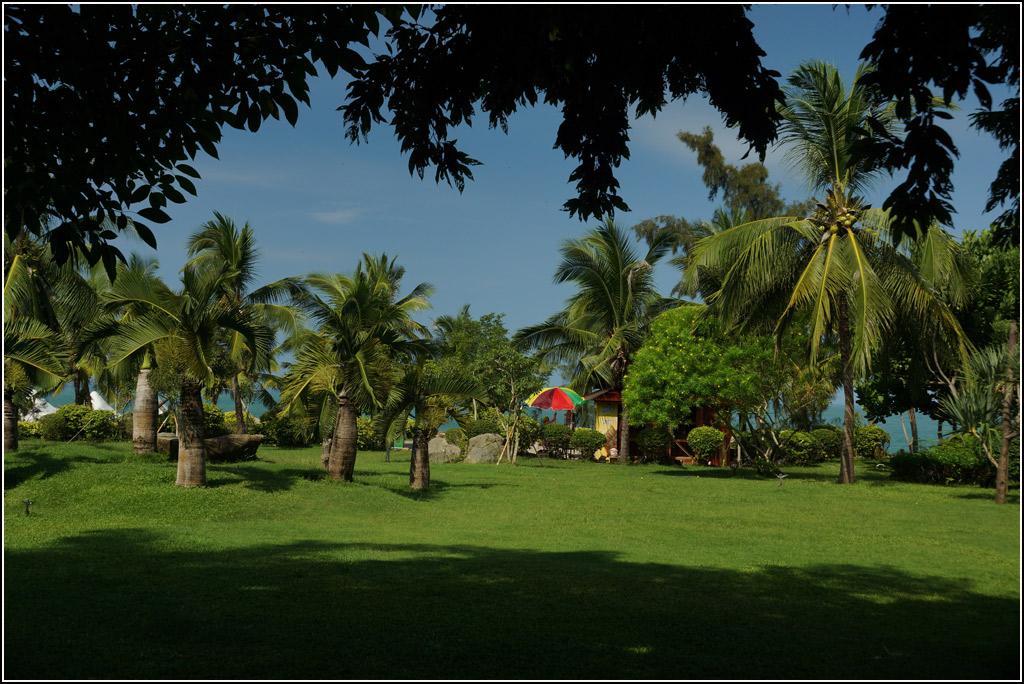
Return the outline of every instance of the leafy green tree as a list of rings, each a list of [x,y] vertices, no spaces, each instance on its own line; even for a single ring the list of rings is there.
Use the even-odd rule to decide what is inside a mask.
[[[601,225],[587,232],[583,238],[564,241],[560,251],[563,258],[555,273],[555,283],[571,282],[578,290],[566,303],[566,308],[539,324],[522,329],[516,335],[516,340],[537,349],[541,358],[550,363],[571,362],[576,374],[569,386],[580,393],[599,388],[621,391],[634,355],[641,347],[654,319],[677,302],[658,295],[653,278],[653,268],[669,249],[668,235],[660,234],[654,238],[643,258],[635,252],[625,231],[607,218]],[[624,406],[620,419],[620,462],[629,463],[629,416]]]
[[[256,267],[259,255],[253,230],[247,223],[239,229],[232,219],[214,211],[215,219],[207,222],[189,238],[187,245],[189,260],[188,266],[214,273],[221,284],[221,298],[230,306],[245,312],[285,335],[287,344],[294,343],[298,331],[302,324],[297,308],[279,302],[301,294],[303,286],[298,278],[287,278],[253,289],[257,279]],[[231,366],[230,377],[230,390],[235,406],[235,433],[244,434],[246,430],[240,376],[269,371],[274,364],[272,354],[265,369],[254,366],[252,351],[246,347],[244,337],[236,331],[229,333],[225,342]]]
[[[178,469],[175,484],[184,487],[206,486],[206,472],[202,387],[215,381],[209,361],[222,330],[236,330],[244,336],[247,345],[260,364],[264,362],[273,344],[273,331],[223,300],[220,295],[223,285],[218,278],[186,266],[182,271],[181,289],[175,292],[158,280],[147,278],[140,272],[131,277],[127,271],[115,280],[108,301],[114,305],[132,306],[134,310],[130,319],[123,318],[110,325],[106,332],[109,339],[110,365],[132,363],[143,352],[162,342],[171,349],[182,370],[177,422],[179,441]]]
[[[959,325],[926,276],[948,271],[956,261],[956,244],[942,231],[929,230],[918,245],[928,256],[921,269],[899,248],[900,243],[889,230],[889,215],[869,208],[858,195],[882,170],[857,153],[868,130],[867,118],[893,123],[892,108],[872,102],[859,80],[867,72],[861,67],[848,90],[833,65],[808,61],[790,76],[784,104],[779,108],[784,120],[780,129],[790,162],[802,171],[812,187],[826,194],[814,215],[803,220],[781,217],[752,222],[704,239],[696,245],[683,282],[695,292],[701,267],[725,274],[713,290],[702,283],[701,294],[721,320],[733,328],[784,331],[794,322],[796,311],[807,311],[811,360],[815,361],[823,338],[838,337],[844,393],[844,443],[839,483],[854,483],[854,381],[866,371],[872,355],[890,330],[908,320],[918,321],[920,327],[948,337],[965,356],[966,346]],[[960,303],[968,297],[952,278],[946,282]]]
[[[306,276],[308,291],[295,302],[318,328],[300,347],[283,381],[284,391],[280,402],[286,411],[316,416],[328,455],[328,474],[335,480],[352,481],[356,454],[356,418],[361,412],[372,413],[381,407],[392,376],[393,360],[412,350],[414,336],[422,336],[424,329],[411,319],[412,314],[427,308],[432,288],[428,283],[420,283],[404,296],[399,296],[400,282],[405,270],[385,255],[375,257],[365,254],[354,272],[349,275],[317,273]]]

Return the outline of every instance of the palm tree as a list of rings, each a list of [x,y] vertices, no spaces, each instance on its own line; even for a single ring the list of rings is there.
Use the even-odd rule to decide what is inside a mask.
[[[238,228],[233,220],[214,211],[215,219],[207,222],[188,239],[187,250],[191,258],[186,267],[216,274],[221,285],[220,297],[230,306],[243,311],[286,335],[286,343],[293,342],[301,324],[297,309],[277,302],[301,293],[302,285],[297,278],[288,278],[251,290],[256,281],[256,266],[259,256],[253,231],[248,223]],[[231,392],[235,407],[236,433],[246,433],[246,425],[239,376],[246,373],[256,374],[269,369],[254,367],[252,352],[246,347],[243,336],[237,332],[230,332],[227,345],[234,370],[231,379]]]
[[[159,361],[179,364],[182,372],[178,418],[179,451],[176,485],[184,487],[205,486],[206,479],[202,395],[202,386],[215,381],[209,362],[222,329],[232,330],[242,335],[257,364],[265,362],[273,342],[274,332],[243,311],[225,302],[221,296],[223,285],[218,274],[201,273],[190,267],[183,269],[181,291],[173,291],[158,279],[147,278],[143,273],[126,271],[117,278],[108,297],[109,304],[133,307],[133,315],[108,325],[110,363],[112,367],[135,361],[143,352],[162,342],[175,358]]]
[[[410,488],[419,490],[429,488],[430,480],[429,453],[428,444],[430,435],[451,416],[455,398],[471,398],[482,401],[485,393],[477,378],[467,374],[442,373],[432,361],[437,351],[436,346],[424,340],[421,345],[413,349],[412,362],[398,368],[383,409],[378,418],[378,424],[385,425],[384,434],[391,434],[395,425],[404,426],[411,414],[414,418],[412,455],[410,463]]]
[[[424,328],[411,320],[411,315],[429,306],[427,299],[433,290],[429,284],[421,283],[405,296],[399,298],[398,289],[404,270],[384,255],[379,258],[364,254],[363,260],[350,275],[317,273],[306,276],[308,291],[296,299],[296,304],[317,326],[317,333],[307,336],[285,378],[281,403],[285,411],[316,415],[327,455],[328,474],[335,480],[352,481],[356,456],[356,418],[360,412],[372,413],[381,406],[384,387],[390,382],[391,359],[409,349],[414,334],[424,332]]]
[[[23,233],[16,242],[4,235],[4,285],[3,296],[4,318],[4,451],[18,450],[17,406],[34,388],[43,387],[49,390],[59,385],[65,374],[66,346],[58,344],[61,317],[59,311],[82,311],[87,303],[82,297],[81,279],[70,264],[56,265],[49,248]]]
[[[621,391],[633,355],[640,348],[654,318],[675,304],[676,300],[661,297],[654,288],[653,267],[670,250],[670,238],[666,230],[652,236],[647,253],[641,258],[635,253],[625,232],[610,219],[590,231],[582,238],[566,240],[560,250],[563,258],[554,276],[555,283],[572,282],[578,290],[567,302],[566,308],[542,323],[519,330],[515,339],[539,350],[540,357],[555,364],[566,362],[574,363],[575,375],[570,385],[574,390],[585,392],[597,388]],[[629,463],[629,429],[628,416],[623,406],[620,422],[620,462]]]
[[[958,323],[937,294],[933,279],[939,272],[949,273],[959,261],[957,245],[943,231],[928,231],[915,248],[928,253],[928,268],[918,268],[908,254],[910,243],[894,241],[885,212],[870,209],[856,193],[864,191],[882,170],[868,165],[859,150],[872,133],[865,123],[869,117],[895,127],[891,110],[872,104],[859,82],[867,68],[861,67],[848,91],[833,65],[808,61],[789,78],[785,104],[779,107],[784,120],[780,128],[781,144],[788,147],[788,159],[803,172],[812,189],[826,194],[812,217],[778,217],[749,222],[705,238],[695,245],[683,280],[688,292],[702,294],[713,312],[729,325],[750,329],[765,325],[779,334],[795,321],[795,313],[804,309],[810,315],[809,336],[812,362],[823,339],[834,334],[838,338],[845,402],[843,454],[839,482],[853,483],[854,378],[868,369],[871,356],[897,322],[916,320],[949,337],[962,352],[967,352]]]

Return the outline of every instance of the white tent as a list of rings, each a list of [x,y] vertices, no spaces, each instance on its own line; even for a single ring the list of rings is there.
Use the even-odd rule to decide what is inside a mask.
[[[41,397],[36,397],[33,408],[32,408],[25,417],[25,420],[31,422],[39,420],[40,416],[56,413],[57,409],[43,398]]]
[[[114,409],[110,404],[106,402],[102,396],[96,391],[94,390],[90,393],[93,410],[108,410],[113,411]]]

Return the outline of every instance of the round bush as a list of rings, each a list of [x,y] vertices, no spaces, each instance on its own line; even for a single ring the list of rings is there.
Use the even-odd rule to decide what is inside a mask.
[[[225,415],[223,410],[213,404],[203,403],[204,425],[204,434],[206,438],[219,436],[233,432],[234,428],[233,423],[229,431],[225,421]]]
[[[569,427],[563,424],[551,422],[544,425],[541,429],[541,438],[544,442],[547,449],[561,455],[568,449],[572,431]]]
[[[640,431],[637,437],[637,443],[645,459],[654,460],[660,460],[667,458],[666,453],[666,448],[673,440],[673,436],[666,429],[658,427],[651,427]]]
[[[307,446],[313,443],[315,439],[312,431],[304,431],[301,420],[285,417],[280,417],[269,411],[261,419],[264,438],[264,444],[287,447],[300,446]]]
[[[82,437],[92,411],[91,407],[73,404],[68,404],[57,409],[56,414],[62,416],[66,420],[65,432],[61,435],[60,439],[65,440]]]
[[[819,444],[824,453],[824,458],[831,459],[837,459],[841,457],[843,437],[842,431],[837,429],[821,428],[817,428],[810,433]]]
[[[376,450],[383,450],[384,446],[384,436],[374,429],[371,417],[358,416],[356,420],[357,434],[357,451]]]
[[[225,427],[230,433],[234,433],[236,429],[236,411],[229,411],[223,413],[223,418]],[[250,434],[260,434],[259,424],[251,414],[245,413],[245,423],[246,431]]]
[[[28,438],[37,438],[41,437],[39,421],[18,421],[18,433],[19,439]]]
[[[809,465],[822,462],[826,458],[826,453],[821,443],[815,436],[808,432],[783,430],[779,434],[782,450],[782,455],[787,463],[800,466]]]
[[[503,432],[498,422],[487,418],[481,418],[469,423],[466,429],[466,433],[469,438],[475,437],[481,434],[502,434]]]
[[[891,439],[888,433],[880,427],[875,425],[863,425],[854,429],[854,448],[857,456],[863,458],[876,458],[885,456],[887,447]]]
[[[606,438],[604,434],[596,430],[588,428],[577,428],[571,435],[569,442],[570,447],[578,450],[582,458],[587,459],[591,459],[597,450],[604,446],[606,442]]]
[[[38,422],[39,426],[39,434],[43,439],[53,441],[64,441],[64,435],[67,429],[67,421],[63,414],[57,413],[42,416]]]
[[[710,460],[713,457],[724,441],[725,436],[723,432],[713,427],[707,426],[703,426],[692,429],[687,436],[687,441],[695,457],[702,461]]]

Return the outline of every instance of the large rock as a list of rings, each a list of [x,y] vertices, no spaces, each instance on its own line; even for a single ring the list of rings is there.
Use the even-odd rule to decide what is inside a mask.
[[[253,460],[257,459],[256,453],[264,438],[262,434],[229,434],[220,436],[204,439],[205,457],[208,462],[229,462]]]
[[[157,450],[168,455],[172,459],[176,459],[178,454],[178,449],[179,441],[176,433],[160,432],[157,436]]]
[[[469,440],[468,451],[465,462],[470,463],[495,463],[502,451],[504,444],[504,440],[500,435],[492,433],[487,433],[476,436]]]
[[[235,461],[256,460],[256,453],[265,436],[257,434],[230,434],[221,436],[204,439],[205,459],[209,462],[228,462]],[[179,440],[176,433],[161,432],[157,436],[157,449],[162,453],[166,453],[172,459],[176,459],[178,454]]]
[[[460,460],[461,452],[458,446],[448,443],[444,437],[435,437],[428,442],[428,449],[429,461],[432,463],[447,463]]]

